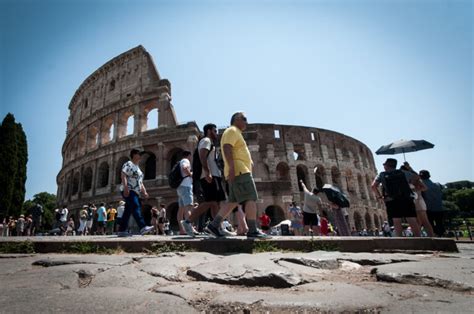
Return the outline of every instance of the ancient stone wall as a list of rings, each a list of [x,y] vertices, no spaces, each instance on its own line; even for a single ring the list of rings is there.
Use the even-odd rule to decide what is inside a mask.
[[[120,55],[106,63],[87,78],[76,91],[69,105],[70,114],[67,124],[66,138],[62,147],[63,165],[57,177],[59,206],[65,204],[75,213],[85,204],[102,202],[116,204],[121,198],[119,189],[121,167],[127,161],[131,148],[137,148],[145,152],[140,166],[145,176],[144,183],[151,197],[144,201],[146,212],[152,205],[167,204],[168,214],[173,226],[177,227],[176,212],[178,207],[176,192],[168,187],[167,176],[182,150],[195,150],[200,129],[193,121],[179,125],[171,101],[171,85],[169,81],[160,77],[151,57],[141,45]],[[297,180],[303,179],[308,187],[321,186],[326,183],[334,184],[342,189],[350,198],[352,206],[349,210],[351,227],[372,229],[380,226],[386,215],[376,201],[369,185],[376,174],[372,153],[363,143],[342,134],[318,128],[286,125],[262,124],[250,124],[248,130],[244,133],[255,164],[254,175],[260,197],[258,204],[259,213],[266,209],[275,224],[288,217],[287,208],[292,200],[300,202],[303,196]],[[157,125],[151,125],[151,121],[158,121]]]

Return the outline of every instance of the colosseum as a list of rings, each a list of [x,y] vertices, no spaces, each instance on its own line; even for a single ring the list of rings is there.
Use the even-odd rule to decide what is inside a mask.
[[[171,101],[171,83],[160,76],[150,55],[142,46],[138,46],[110,60],[89,76],[76,91],[69,105],[70,114],[67,124],[66,138],[62,147],[63,165],[57,177],[59,204],[66,204],[74,214],[85,204],[102,202],[115,204],[122,198],[119,192],[121,166],[127,161],[130,149],[137,148],[145,152],[141,162],[146,188],[151,198],[144,200],[144,211],[148,212],[151,206],[165,204],[172,228],[177,229],[176,215],[178,204],[175,190],[168,187],[167,175],[182,150],[194,151],[201,131],[195,122],[179,124]],[[307,186],[319,186],[328,183],[339,187],[350,197],[349,219],[351,227],[358,230],[379,228],[386,216],[385,212],[376,201],[369,184],[376,174],[373,156],[369,148],[361,142],[345,135],[324,129],[291,125],[261,124],[250,124],[244,135],[250,149],[255,166],[254,176],[259,194],[258,206],[259,212],[266,210],[274,224],[285,219],[290,201],[301,201],[302,195],[299,179],[303,180]]]

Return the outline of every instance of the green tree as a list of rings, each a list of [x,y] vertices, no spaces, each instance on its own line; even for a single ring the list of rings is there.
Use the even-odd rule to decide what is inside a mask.
[[[16,141],[17,137],[16,135],[17,129],[14,116],[8,112],[0,126],[0,148],[1,146],[0,155],[0,186],[2,187],[0,190],[0,216],[6,216],[11,215],[15,212],[12,207],[13,205],[13,193],[15,186],[15,180],[18,170],[18,159],[17,155],[18,147]]]
[[[43,216],[43,229],[51,229],[53,222],[54,215],[54,211],[56,207],[57,200],[56,195],[46,192],[42,192],[34,195],[33,199],[25,201],[23,205],[23,213],[29,213],[29,211],[35,204],[39,204],[43,206],[44,213]]]
[[[472,217],[474,213],[474,189],[460,189],[462,190],[458,190],[452,195],[452,199],[456,204],[459,208],[463,217]]]
[[[28,156],[27,143],[26,136],[20,123],[15,124],[16,130],[15,134],[17,149],[17,153],[16,157],[17,163],[17,170],[16,175],[13,179],[13,188],[11,204],[12,214],[16,216],[20,214],[25,197],[26,190],[25,186],[27,178],[27,168]]]

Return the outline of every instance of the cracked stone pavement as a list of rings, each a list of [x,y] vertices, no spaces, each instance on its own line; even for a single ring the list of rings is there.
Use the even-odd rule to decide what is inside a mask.
[[[38,313],[78,313],[89,312],[118,313],[146,311],[165,313],[183,313],[206,312],[220,313],[237,312],[243,313],[256,312],[301,313],[366,311],[371,312],[472,312],[474,288],[474,244],[459,244],[460,253],[427,253],[423,254],[383,253],[348,253],[317,251],[309,253],[269,253],[216,255],[199,252],[182,252],[153,255],[141,254],[91,255],[63,254],[0,254],[0,313],[23,313],[31,311]]]

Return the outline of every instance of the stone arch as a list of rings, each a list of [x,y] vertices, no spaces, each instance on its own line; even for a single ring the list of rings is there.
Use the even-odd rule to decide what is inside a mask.
[[[97,148],[99,143],[99,127],[97,123],[92,125],[91,125],[88,130],[87,146],[87,150],[91,150]]]
[[[121,182],[121,174],[123,165],[129,160],[129,158],[125,156],[123,156],[119,158],[116,165],[116,184],[120,184]]]
[[[93,172],[91,167],[87,167],[84,171],[83,176],[83,181],[82,179],[83,184],[82,189],[83,192],[87,192],[91,190],[92,186],[92,184]]]
[[[125,136],[133,135],[134,134],[135,124],[135,117],[134,115],[130,115],[127,119],[126,126],[126,131]]]
[[[142,131],[157,129],[159,125],[159,111],[158,107],[156,103],[152,103],[144,108],[144,114],[145,120],[142,126]]]
[[[177,214],[179,207],[178,203],[176,202],[172,202],[174,203],[169,204],[166,210],[166,214],[167,218],[170,223],[170,230],[179,230],[179,227],[177,219]]]
[[[380,232],[380,228],[381,226],[380,221],[377,215],[374,213],[373,217],[374,227],[375,228],[379,230]]]
[[[130,108],[126,110],[121,112],[119,115],[118,123],[117,128],[117,138],[121,138],[127,136],[127,125],[129,121],[129,120],[131,116],[133,120],[134,119],[134,115],[133,110],[132,112]]]
[[[337,187],[342,191],[342,188],[341,173],[337,166],[333,166],[331,169],[331,177],[333,185]]]
[[[316,168],[315,177],[316,185],[318,189],[322,189],[325,183],[325,178],[326,174],[325,173],[325,168],[321,165],[317,165]]]
[[[168,169],[171,170],[174,165],[180,160],[182,152],[184,151],[182,148],[176,147],[169,151],[167,155]]]
[[[308,186],[308,170],[306,166],[302,164],[298,164],[296,168],[297,174],[298,186],[300,191],[303,191],[302,184],[301,186],[300,180],[302,180],[309,190],[312,187]]]
[[[347,187],[347,191],[352,194],[355,194],[356,190],[355,187],[353,174],[351,169],[346,169],[345,172],[345,176]]]
[[[144,174],[144,180],[151,180],[156,178],[156,156],[154,153],[150,152],[145,152],[141,160],[141,168]]]
[[[80,156],[84,155],[86,151],[86,140],[87,140],[86,136],[86,132],[85,130],[81,132],[80,132],[78,136],[77,147],[77,155]]]
[[[102,144],[106,144],[112,141],[114,137],[115,128],[113,115],[109,115],[109,116],[105,118],[102,122],[102,123],[101,136],[100,134]]]
[[[76,195],[78,193],[79,189],[79,182],[80,176],[79,172],[75,172],[73,177],[72,188],[72,195]]]
[[[372,230],[373,228],[372,220],[370,215],[368,212],[365,214],[365,218],[366,228],[368,230]]]
[[[366,184],[369,198],[372,200],[375,200],[375,197],[371,188],[371,183],[372,183],[370,179],[368,174],[367,173],[365,177],[366,181]]]
[[[280,206],[276,205],[270,205],[272,206],[268,206],[265,210],[265,213],[270,217],[271,221],[270,226],[273,226],[278,224],[282,221],[286,219],[284,211]]]
[[[358,174],[357,177],[359,188],[359,192],[362,199],[367,199],[366,191],[364,187],[365,185],[362,178],[361,174]]]
[[[106,187],[109,183],[109,164],[105,161],[101,163],[98,170],[97,185],[100,188]]]
[[[285,162],[280,162],[277,166],[276,168],[277,178],[278,181],[290,181],[289,167],[287,163]]]
[[[358,211],[354,211],[354,215],[353,216],[354,220],[354,224],[357,231],[362,231],[364,228],[362,217]]]

